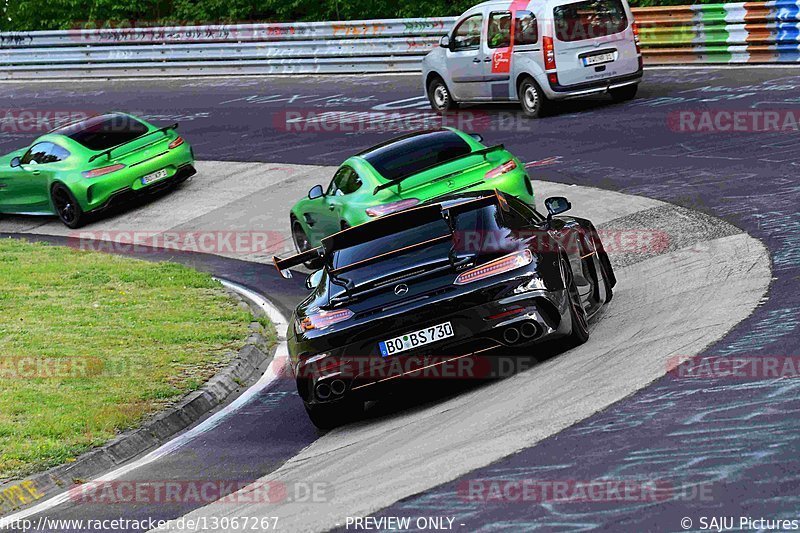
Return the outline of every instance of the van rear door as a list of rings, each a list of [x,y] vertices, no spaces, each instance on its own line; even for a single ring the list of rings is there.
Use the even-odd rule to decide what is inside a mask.
[[[582,0],[553,7],[554,43],[559,85],[567,86],[601,80],[605,78],[631,74],[638,70],[638,60],[632,27],[632,15],[623,0]]]

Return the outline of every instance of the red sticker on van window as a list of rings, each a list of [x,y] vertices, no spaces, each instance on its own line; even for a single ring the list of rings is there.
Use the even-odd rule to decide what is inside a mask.
[[[511,26],[510,39],[510,45],[507,47],[499,48],[494,51],[492,59],[492,73],[509,73],[512,55],[516,23],[515,21]],[[516,19],[516,12],[519,10],[526,10],[530,0],[513,0],[509,6],[509,11],[516,22]]]

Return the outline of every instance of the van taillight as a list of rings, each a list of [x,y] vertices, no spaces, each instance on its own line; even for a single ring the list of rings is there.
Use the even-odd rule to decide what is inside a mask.
[[[545,65],[545,69],[548,70],[556,69],[556,64],[554,48],[553,38],[549,36],[543,36],[543,50]]]
[[[634,39],[635,44],[637,53],[641,53],[639,30],[637,25],[634,21],[631,26],[633,31]]]

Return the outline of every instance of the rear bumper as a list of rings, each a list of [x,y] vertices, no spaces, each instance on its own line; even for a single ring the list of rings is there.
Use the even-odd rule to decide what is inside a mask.
[[[136,189],[129,187],[125,187],[115,191],[106,197],[100,205],[87,212],[91,213],[96,213],[104,211],[113,207],[126,204],[138,198],[145,197],[159,192],[165,189],[178,184],[195,175],[197,171],[192,164],[186,164],[178,167],[173,175],[161,180],[147,186]]]
[[[603,94],[611,90],[634,84],[641,82],[643,75],[643,69],[639,68],[635,73],[589,82],[566,86],[549,82],[549,88],[553,96],[557,99],[577,98],[587,96]]]
[[[566,290],[549,291],[544,289],[500,299],[448,314],[438,314],[418,309],[406,324],[395,329],[395,319],[385,325],[383,336],[366,341],[356,341],[344,347],[328,351],[330,357],[307,364],[308,357],[295,364],[294,369],[299,394],[307,405],[330,403],[347,398],[374,399],[386,394],[385,388],[419,381],[487,379],[493,377],[492,360],[500,356],[522,352],[515,349],[528,347],[540,341],[565,335],[571,330]],[[377,342],[449,321],[455,334],[452,338],[395,355],[381,357]],[[325,398],[320,397],[320,384],[326,394]],[[331,389],[342,392],[327,394]]]

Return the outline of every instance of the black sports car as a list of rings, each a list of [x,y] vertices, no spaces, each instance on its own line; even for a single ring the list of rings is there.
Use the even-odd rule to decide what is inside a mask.
[[[275,265],[284,277],[292,277],[289,268],[314,260],[325,265],[306,280],[311,294],[295,308],[288,334],[290,359],[299,392],[312,422],[322,429],[344,424],[369,399],[380,397],[383,386],[405,376],[417,375],[470,355],[491,351],[502,346],[522,346],[557,337],[567,337],[576,345],[589,338],[588,321],[611,298],[616,279],[595,227],[586,219],[558,215],[572,207],[565,197],[551,197],[544,202],[550,214],[546,217],[511,195],[497,191],[455,194],[433,203],[391,214],[324,238],[321,246],[286,259],[275,258]]]

